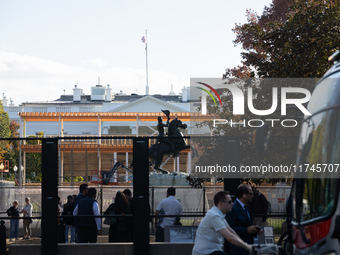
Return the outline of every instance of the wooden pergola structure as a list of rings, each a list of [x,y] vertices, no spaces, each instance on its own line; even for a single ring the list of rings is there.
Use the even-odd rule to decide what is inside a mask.
[[[101,131],[102,122],[132,122],[136,121],[137,131],[137,135],[131,135],[138,137],[138,124],[140,120],[147,126],[157,132],[153,128],[148,126],[145,122],[156,121],[158,116],[165,116],[161,113],[155,112],[94,112],[90,113],[78,112],[20,112],[19,115],[21,119],[21,137],[26,137],[26,126],[28,122],[59,122],[59,134],[55,136],[66,138],[59,140],[59,174],[60,178],[59,182],[63,182],[63,178],[67,173],[71,175],[71,180],[79,173],[85,173],[85,179],[88,181],[89,171],[94,170],[110,170],[112,166],[112,155],[116,162],[120,153],[120,160],[124,160],[121,156],[125,153],[125,164],[128,164],[129,158],[129,153],[132,153],[132,140],[121,136],[115,140],[115,135],[103,135]],[[98,122],[98,132],[97,137],[101,137],[101,139],[94,139],[95,136],[78,135],[72,137],[77,139],[70,140],[64,135],[63,130],[64,122]],[[212,120],[214,116],[202,115],[201,113],[179,112],[170,114],[171,119],[177,117],[184,123],[193,122],[200,122],[206,120]],[[26,162],[26,153],[41,153],[41,144],[28,144],[24,141],[20,146],[19,170],[21,167],[21,161],[25,170]],[[180,161],[186,162],[191,166],[190,150],[186,150],[182,156],[173,165],[173,169],[179,169]],[[25,171],[24,169],[23,182],[25,182]]]

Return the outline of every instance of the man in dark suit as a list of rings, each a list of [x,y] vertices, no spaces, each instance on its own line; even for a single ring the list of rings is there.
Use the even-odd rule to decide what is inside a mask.
[[[251,214],[248,210],[246,205],[251,201],[253,194],[252,190],[249,186],[245,184],[240,184],[237,189],[237,198],[232,207],[232,211],[226,215],[226,219],[231,228],[235,230],[235,231],[243,241],[249,244],[254,244],[254,237],[258,234],[262,234],[262,229],[255,225],[253,225],[253,218]],[[233,245],[229,244],[229,254],[245,255],[249,255],[249,252],[243,249]]]

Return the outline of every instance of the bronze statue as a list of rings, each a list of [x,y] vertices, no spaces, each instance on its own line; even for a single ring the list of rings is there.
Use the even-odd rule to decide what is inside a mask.
[[[166,124],[163,124],[163,120],[161,116],[158,117],[158,120],[157,129],[159,133],[158,138],[156,144],[163,143],[165,143],[169,145],[173,153],[174,158],[175,157],[178,156],[173,142],[171,141],[165,136],[164,127],[169,127],[170,113],[170,111],[166,110],[162,110],[163,113],[167,116],[167,120]]]
[[[177,117],[169,123],[170,117],[170,111],[167,110],[161,111],[166,115],[168,119],[165,125],[162,122],[162,117],[158,118],[158,123],[157,127],[159,132],[158,138],[158,142],[149,148],[149,155],[150,159],[154,161],[154,169],[158,170],[164,173],[168,173],[169,172],[159,168],[165,155],[172,155],[177,156],[180,151],[191,148],[193,152],[192,158],[193,157],[198,154],[197,150],[191,146],[186,144],[179,129],[180,128],[186,129],[187,125],[182,123]],[[166,137],[164,131],[164,127],[168,127],[168,134]]]

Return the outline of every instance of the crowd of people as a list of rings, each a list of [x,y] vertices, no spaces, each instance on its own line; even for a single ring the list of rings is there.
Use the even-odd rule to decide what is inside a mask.
[[[57,211],[59,216],[67,216],[58,220],[59,232],[64,231],[64,236],[59,236],[59,242],[72,243],[97,243],[97,236],[101,231],[101,227],[102,221],[100,217],[71,217],[79,215],[87,215],[100,216],[99,206],[96,200],[97,192],[96,188],[89,188],[87,184],[83,184],[79,186],[79,195],[68,195],[66,204],[61,204],[59,196]],[[125,215],[131,215],[133,211],[132,204],[132,191],[126,188],[123,192],[117,192],[115,196],[114,203],[111,203],[103,215],[115,215],[120,217],[110,217],[112,219],[109,229],[109,242],[132,242],[132,217],[122,217]],[[13,201],[13,205],[6,212],[10,218],[10,229],[9,236],[11,242],[18,239],[20,213],[23,213],[23,225],[24,235],[23,239],[31,239],[31,229],[33,206],[30,202],[30,198],[26,196],[25,201],[26,203],[20,212],[18,208],[19,204],[17,200]]]
[[[235,202],[233,202],[230,195],[227,191],[222,191],[215,194],[214,199],[214,206],[207,213],[199,225],[196,234],[192,255],[204,255],[249,254],[255,236],[261,234],[263,230],[260,226],[266,226],[266,217],[253,218],[253,213],[265,215],[268,209],[268,201],[261,193],[245,184],[241,184],[237,189]],[[68,195],[66,204],[58,203],[58,214],[65,216],[58,222],[64,226],[65,238],[64,243],[97,243],[97,236],[101,231],[102,221],[100,215],[99,205],[96,200],[97,192],[96,188],[89,188],[87,184],[82,184],[79,188],[79,195]],[[124,216],[133,214],[133,198],[130,190],[126,189],[122,192],[118,191],[115,195],[114,202],[108,206],[104,213],[106,217],[104,224],[110,225],[108,242],[133,242],[133,218]],[[180,225],[180,217],[166,217],[166,215],[182,215],[182,204],[175,198],[176,188],[171,187],[167,189],[166,197],[156,206],[155,219],[156,230],[155,237],[156,242],[164,242],[164,230],[166,226]],[[25,197],[25,205],[21,211],[18,208],[18,200],[6,211],[10,218],[10,241],[18,239],[19,219],[19,213],[23,214],[24,239],[30,239],[31,233],[31,220],[33,207],[29,197]],[[77,215],[86,217],[72,217]]]

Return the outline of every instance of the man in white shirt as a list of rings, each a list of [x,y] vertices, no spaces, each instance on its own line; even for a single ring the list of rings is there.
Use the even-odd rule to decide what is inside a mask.
[[[97,239],[97,234],[99,234],[101,227],[101,218],[95,217],[79,217],[78,222],[79,231],[77,233],[79,236],[79,240],[77,237],[77,242],[82,243],[96,243]],[[96,189],[91,187],[88,191],[88,196],[84,199],[80,200],[73,212],[73,215],[100,215],[99,208],[97,201],[95,200],[96,196]]]
[[[31,198],[27,197],[25,199],[26,204],[22,211],[20,212],[24,214],[23,217],[26,217],[23,219],[24,237],[23,239],[30,239],[31,231],[31,220],[33,208],[32,204],[30,203],[30,199]]]
[[[167,189],[167,198],[162,200],[158,205],[156,209],[155,215],[159,215],[161,211],[164,215],[181,215],[182,213],[182,207],[180,203],[175,199],[175,195],[176,193],[175,188],[171,187]],[[176,220],[176,217],[164,217],[162,218],[155,218],[156,232],[155,234],[156,238],[155,242],[164,242],[164,227],[167,226],[173,226]],[[157,224],[159,220],[160,224]]]
[[[225,214],[230,211],[231,211],[233,203],[228,191],[221,191],[216,193],[214,197],[214,202],[215,206],[208,211],[206,215],[201,222],[196,233],[195,243],[193,248],[192,255],[229,255],[223,251],[224,238],[229,242],[242,248],[250,252],[252,246],[244,242],[228,224],[225,218]]]

